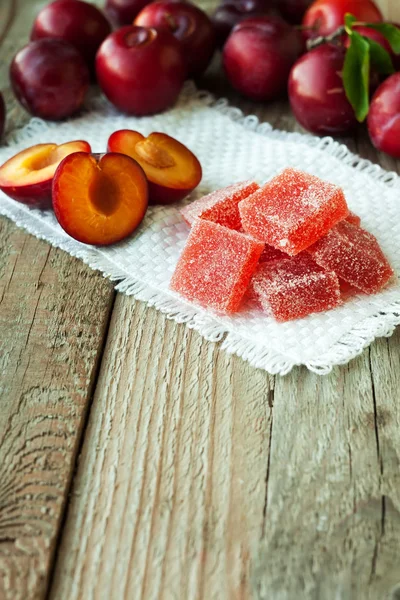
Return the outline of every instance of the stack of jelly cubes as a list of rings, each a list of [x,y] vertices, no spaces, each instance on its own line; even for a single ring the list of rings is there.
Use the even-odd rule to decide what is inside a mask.
[[[392,278],[393,272],[375,237],[360,227],[360,218],[349,210],[343,192],[339,187],[296,169],[288,168],[261,187],[250,181],[236,184],[210,194],[186,206],[181,212],[191,231],[171,281],[171,288],[190,301],[223,313],[233,313],[239,310],[246,292],[269,315],[281,322],[301,318],[315,312],[330,310],[342,304],[349,295],[349,290],[371,294],[380,291]]]

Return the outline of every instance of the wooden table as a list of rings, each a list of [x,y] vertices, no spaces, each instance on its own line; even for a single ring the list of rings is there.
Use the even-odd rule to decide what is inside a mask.
[[[196,333],[125,295],[114,294],[112,284],[77,260],[22,231],[6,219],[0,219],[0,600],[87,600],[91,599],[134,600],[250,600],[394,600],[400,597],[400,329],[389,339],[380,339],[355,360],[322,378],[300,367],[284,378],[271,376],[226,353]],[[27,35],[33,13],[39,6],[24,0],[0,0],[0,56]],[[298,129],[285,102],[255,106],[232,94],[215,67],[201,84],[218,94],[229,95],[233,103],[283,129]],[[353,137],[345,140],[351,149],[391,170],[398,170],[399,164],[374,150],[362,129]],[[26,115],[16,108],[11,111],[14,123],[26,120]]]

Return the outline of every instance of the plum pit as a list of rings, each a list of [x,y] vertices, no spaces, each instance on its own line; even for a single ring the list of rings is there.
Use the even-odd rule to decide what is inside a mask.
[[[175,166],[175,161],[171,155],[166,150],[155,144],[147,138],[136,144],[135,149],[140,158],[152,166],[157,168],[162,169]]]

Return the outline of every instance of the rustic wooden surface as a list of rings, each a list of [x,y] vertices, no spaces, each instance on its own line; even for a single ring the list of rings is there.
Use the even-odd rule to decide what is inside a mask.
[[[294,600],[399,600],[400,592],[400,329],[389,339],[378,340],[355,361],[322,378],[300,368],[283,378],[274,378],[225,353],[193,332],[129,297],[118,295],[115,302],[111,285],[80,262],[17,229],[9,220],[0,220],[0,600],[63,599]],[[298,129],[285,104],[255,105],[232,95],[216,69],[202,83],[217,94],[229,95],[234,103],[283,129]],[[375,152],[362,130],[353,138],[345,140],[351,148],[390,170],[399,168],[396,162]],[[6,14],[15,0],[2,1],[0,15]],[[81,454],[71,486],[71,477],[80,443]]]

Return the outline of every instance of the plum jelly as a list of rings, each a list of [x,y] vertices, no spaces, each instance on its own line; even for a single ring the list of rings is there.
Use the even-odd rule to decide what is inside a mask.
[[[328,271],[322,268],[306,253],[302,253],[296,256],[280,259],[260,264],[251,280],[250,287],[250,297],[257,299],[263,310],[274,317],[277,321],[283,322],[304,317],[315,312],[320,312],[334,308],[341,303],[339,279],[333,271]]]
[[[238,206],[238,203],[259,189],[258,183],[249,181],[245,181],[228,186],[211,193],[189,204],[182,209],[181,213],[186,222],[191,226],[194,221],[197,217],[211,221],[232,229],[237,230],[241,229],[241,224]]]
[[[307,250],[313,258],[321,267],[333,270],[340,278],[360,290],[368,294],[376,293],[386,285],[393,275],[393,271],[374,236],[360,227],[345,220],[338,224],[326,235]]]
[[[264,247],[264,244],[244,234],[213,222],[201,219],[196,219],[193,225],[185,247],[180,257],[170,284],[171,289],[177,292],[189,300],[204,306],[221,312],[230,313],[237,311],[250,281]]]
[[[239,203],[239,208],[243,229],[252,236],[290,255],[295,255],[308,247],[324,235],[338,222],[348,216],[349,210],[342,190],[337,186],[321,180],[317,177],[294,169],[288,168],[274,178],[253,194]]]

